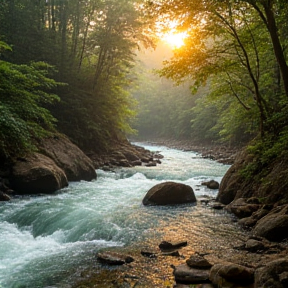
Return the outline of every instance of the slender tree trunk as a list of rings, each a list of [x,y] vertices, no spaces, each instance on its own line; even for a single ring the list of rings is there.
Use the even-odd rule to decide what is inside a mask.
[[[51,27],[53,31],[56,31],[55,18],[55,4],[54,0],[51,0],[51,19],[52,25]]]
[[[264,1],[264,6],[265,12],[267,19],[267,27],[270,34],[276,59],[277,59],[282,76],[285,92],[285,93],[288,98],[288,67],[285,58],[284,52],[277,32],[277,27],[275,18],[275,14],[273,12],[272,8],[272,4],[266,3]]]
[[[265,15],[257,4],[255,0],[244,0],[249,3],[253,6],[253,7],[258,13],[260,17],[266,26],[271,38],[272,43],[275,56],[280,69],[284,86],[286,96],[288,97],[288,67],[285,58],[284,51],[279,38],[277,25],[276,23],[275,14],[273,10],[273,3],[274,1],[269,0],[265,1],[261,1],[260,4],[264,9]]]
[[[50,1],[52,0],[47,0],[47,10],[48,24],[48,29],[51,30],[51,6]]]

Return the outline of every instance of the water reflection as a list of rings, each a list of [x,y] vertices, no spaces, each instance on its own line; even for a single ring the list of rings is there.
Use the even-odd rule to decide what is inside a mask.
[[[119,250],[133,256],[135,261],[120,268],[111,270],[104,266],[94,266],[94,270],[86,270],[85,275],[89,279],[78,281],[74,287],[103,287],[107,288],[112,287],[150,287],[169,288],[174,286],[173,267],[185,263],[185,260],[195,253],[198,253],[205,256],[212,264],[220,259],[230,261],[233,257],[237,263],[246,257],[232,247],[243,245],[242,244],[247,235],[233,220],[232,216],[223,211],[217,211],[209,208],[199,203],[197,206],[165,207],[164,208],[154,207],[145,207],[147,215],[156,212],[158,221],[156,226],[148,228],[145,232],[146,236],[144,241],[135,242]],[[162,255],[158,245],[164,240],[175,242],[182,240],[187,240],[188,245],[180,249],[180,257],[166,256]],[[148,258],[141,255],[143,249],[149,249],[157,252],[157,258]],[[146,217],[145,214],[140,216]]]

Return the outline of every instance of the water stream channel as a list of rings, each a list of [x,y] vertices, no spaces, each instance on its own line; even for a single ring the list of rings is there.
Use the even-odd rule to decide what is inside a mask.
[[[175,207],[145,207],[140,203],[148,190],[157,183],[170,180],[191,185],[198,199],[204,195],[216,196],[217,191],[201,186],[201,182],[213,179],[219,182],[229,167],[211,160],[205,159],[193,152],[185,152],[160,146],[140,144],[151,151],[159,151],[164,157],[162,164],[155,167],[120,168],[112,172],[97,170],[98,179],[91,182],[84,181],[72,183],[54,195],[20,198],[7,203],[0,203],[0,288],[72,287],[78,279],[90,273],[92,266],[94,273],[103,268],[94,255],[101,249],[109,247],[125,249],[145,245],[156,247],[163,239],[186,239],[189,245],[182,251],[183,257],[173,261],[180,262],[194,251],[206,253],[222,250],[226,252],[245,235],[232,220],[231,216],[223,211],[216,211],[198,203],[197,205],[183,205]],[[167,287],[170,282],[170,263],[168,259],[158,260],[157,265],[146,261],[147,268],[141,270],[140,266],[145,262],[135,260],[135,268],[138,272],[137,277],[151,278],[156,287]]]

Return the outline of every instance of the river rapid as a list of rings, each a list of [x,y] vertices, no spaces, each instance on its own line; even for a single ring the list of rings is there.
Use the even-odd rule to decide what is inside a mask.
[[[90,182],[83,181],[72,183],[66,188],[53,195],[19,198],[6,203],[0,203],[0,288],[15,288],[72,287],[73,283],[81,273],[93,265],[93,269],[101,269],[101,265],[95,260],[97,251],[109,247],[134,247],[141,243],[148,243],[152,245],[165,239],[186,238],[191,245],[187,253],[194,251],[203,252],[222,249],[226,250],[231,248],[230,239],[239,239],[243,236],[229,215],[222,211],[215,211],[200,204],[194,205],[183,205],[175,207],[144,207],[141,202],[147,191],[153,186],[164,181],[176,181],[192,186],[198,200],[202,195],[215,196],[218,191],[207,189],[201,182],[213,179],[219,182],[229,167],[211,160],[205,159],[193,152],[185,152],[160,146],[154,146],[136,143],[152,151],[158,151],[163,155],[162,164],[155,167],[148,167],[120,168],[112,172],[97,170],[98,179]]]

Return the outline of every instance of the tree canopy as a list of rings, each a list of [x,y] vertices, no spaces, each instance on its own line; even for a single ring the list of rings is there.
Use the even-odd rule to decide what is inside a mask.
[[[141,1],[119,0],[42,0],[38,1],[18,0],[3,0],[0,4],[0,39],[12,47],[12,51],[2,52],[0,59],[19,67],[32,67],[30,63],[39,61],[47,63],[47,67],[55,67],[53,77],[54,81],[66,83],[68,85],[53,88],[51,92],[59,96],[61,101],[51,104],[46,101],[45,106],[57,121],[57,129],[66,134],[77,144],[82,148],[88,150],[104,147],[112,140],[132,131],[128,120],[134,116],[133,108],[135,103],[128,92],[128,88],[133,82],[133,77],[130,73],[135,61],[135,52],[141,44],[145,47],[153,45],[153,41],[148,36],[149,32],[143,33],[147,20],[141,7]],[[14,101],[18,101],[15,96]]]
[[[287,121],[286,112],[287,102],[287,82],[288,78],[287,69],[287,11],[288,5],[286,1],[268,0],[236,0],[225,0],[221,1],[209,0],[205,1],[193,0],[173,0],[169,1],[150,1],[148,7],[156,18],[164,23],[176,22],[178,31],[186,31],[188,35],[183,46],[175,51],[172,59],[164,62],[165,66],[160,71],[160,75],[167,77],[179,83],[188,80],[194,82],[193,87],[195,92],[200,85],[208,85],[211,93],[207,96],[211,103],[217,99],[218,107],[223,99],[226,103],[225,114],[229,113],[234,119],[238,118],[237,122],[233,121],[235,126],[242,121],[247,123],[246,131],[249,132],[256,122],[261,135],[272,132],[277,136]],[[226,134],[223,119],[229,120],[221,112],[218,124],[222,121],[222,133]],[[248,116],[251,120],[249,125],[246,120]],[[227,109],[228,105],[232,109]]]

